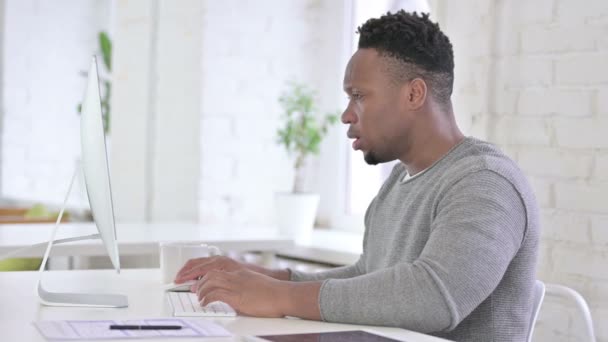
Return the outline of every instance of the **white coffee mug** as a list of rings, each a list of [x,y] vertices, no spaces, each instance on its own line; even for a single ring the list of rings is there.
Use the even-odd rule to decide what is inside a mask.
[[[162,242],[159,244],[160,250],[160,260],[161,280],[163,284],[167,284],[172,283],[177,273],[188,260],[196,258],[207,257],[218,255],[221,255],[221,251],[217,247],[204,244],[184,242]]]

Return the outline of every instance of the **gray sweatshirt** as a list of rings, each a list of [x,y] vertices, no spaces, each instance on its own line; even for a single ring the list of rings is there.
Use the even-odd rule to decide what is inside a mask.
[[[415,177],[402,182],[407,173],[403,164],[397,164],[366,211],[362,254],[356,264],[312,274],[291,270],[291,279],[295,281],[323,280],[318,300],[322,317],[324,321],[401,327],[458,341],[525,341],[532,309],[532,298],[539,239],[539,212],[533,192],[520,169],[509,158],[493,145],[473,138],[466,138],[439,161]]]

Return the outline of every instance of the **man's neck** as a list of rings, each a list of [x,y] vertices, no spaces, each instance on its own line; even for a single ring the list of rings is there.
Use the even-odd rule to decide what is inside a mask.
[[[412,176],[429,167],[444,156],[464,139],[464,135],[459,129],[452,115],[447,116],[451,119],[446,120],[444,116],[439,122],[431,120],[425,129],[418,129],[419,134],[413,140],[411,146],[404,157],[399,159],[405,165],[408,172]],[[446,115],[446,113],[438,113],[438,115]]]

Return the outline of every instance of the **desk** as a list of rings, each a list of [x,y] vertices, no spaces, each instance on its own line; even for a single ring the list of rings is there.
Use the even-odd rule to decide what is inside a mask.
[[[241,226],[220,226],[176,223],[172,224],[117,224],[116,227],[120,256],[135,255],[159,255],[158,241],[184,241],[205,243],[214,245],[223,250],[228,250],[240,252],[247,251],[274,252],[281,249],[288,249],[293,246],[293,242],[290,238],[281,237],[277,230],[269,227]],[[0,255],[25,246],[48,241],[53,228],[55,224],[46,224],[14,225],[0,225]],[[53,246],[52,256],[105,256],[106,252],[100,240],[89,240],[57,245]],[[97,233],[96,226],[92,223],[68,223],[60,225],[56,239]],[[45,247],[40,247],[19,255],[25,257],[39,257],[43,255]]]
[[[138,270],[125,270],[119,275],[109,270],[49,271],[44,273],[44,283],[49,290],[123,293],[129,296],[129,307],[121,309],[48,307],[40,305],[34,289],[38,276],[37,272],[0,272],[0,334],[2,341],[45,341],[31,323],[37,320],[53,320],[76,319],[88,320],[167,317],[169,312],[159,280],[160,276],[158,269],[140,269]],[[295,319],[270,319],[246,317],[216,318],[212,320],[222,325],[235,335],[258,335],[353,330],[365,330],[401,340],[412,342],[436,342],[445,340],[397,328],[359,326],[353,325],[327,323]],[[237,337],[232,338],[206,339],[204,341],[239,341]],[[171,341],[191,341],[194,339],[172,339]]]

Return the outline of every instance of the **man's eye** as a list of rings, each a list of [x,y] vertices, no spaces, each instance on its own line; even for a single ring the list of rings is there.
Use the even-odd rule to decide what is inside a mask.
[[[353,93],[353,94],[349,96],[349,100],[358,100],[362,99],[362,95],[357,93]]]

